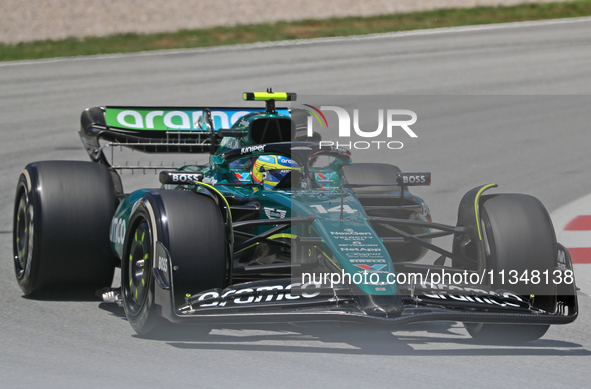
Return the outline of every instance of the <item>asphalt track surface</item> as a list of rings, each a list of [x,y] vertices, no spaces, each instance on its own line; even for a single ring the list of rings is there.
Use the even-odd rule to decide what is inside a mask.
[[[24,298],[14,279],[11,240],[13,195],[19,172],[30,161],[60,159],[87,160],[77,135],[79,113],[86,107],[100,105],[241,105],[240,93],[270,87],[306,94],[408,94],[428,96],[472,95],[473,107],[453,113],[466,125],[440,132],[426,131],[392,158],[406,170],[433,170],[434,186],[419,191],[430,205],[436,221],[454,223],[458,201],[466,191],[481,183],[498,181],[503,191],[528,193],[539,197],[550,211],[589,193],[589,129],[576,116],[588,112],[591,92],[591,20],[567,24],[561,23],[378,38],[243,49],[233,49],[10,65],[0,67],[0,191],[0,243],[4,259],[0,262],[1,320],[0,386],[7,388],[39,387],[56,388],[107,387],[138,388],[165,387],[237,387],[244,388],[317,387],[534,387],[539,388],[588,387],[588,374],[591,363],[591,298],[581,292],[579,299],[581,315],[574,324],[552,327],[542,339],[523,346],[486,346],[473,342],[460,324],[448,322],[412,325],[393,332],[368,326],[302,325],[215,327],[208,334],[186,327],[160,338],[144,339],[136,336],[119,309],[96,301],[43,301]],[[494,122],[473,122],[472,112],[488,103],[475,95],[518,96],[509,99],[511,108],[530,112],[512,127]],[[546,98],[558,109],[531,110],[531,96]],[[154,177],[136,175],[125,177],[128,189]],[[437,109],[443,119],[450,106],[444,96]]]

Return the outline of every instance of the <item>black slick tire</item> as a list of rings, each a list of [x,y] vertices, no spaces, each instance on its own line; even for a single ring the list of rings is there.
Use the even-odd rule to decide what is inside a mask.
[[[47,161],[28,164],[19,178],[15,200],[13,226],[13,244],[15,273],[19,285],[25,295],[35,297],[50,291],[58,290],[69,295],[82,289],[91,290],[111,285],[117,259],[111,250],[109,239],[109,226],[116,207],[115,191],[110,171],[103,165],[91,162],[73,161]]]
[[[165,322],[161,316],[161,309],[154,302],[156,284],[152,272],[154,266],[155,246],[157,241],[163,244],[170,253],[173,270],[174,304],[176,308],[185,301],[183,297],[205,290],[225,287],[228,269],[228,249],[225,229],[220,210],[212,199],[205,195],[183,190],[154,190],[144,196],[138,203],[130,217],[124,245],[121,276],[123,304],[128,321],[138,334],[151,334]]]
[[[555,234],[551,220],[546,210],[539,200],[531,196],[520,194],[501,194],[497,195],[482,196],[480,211],[481,219],[480,227],[485,245],[486,259],[485,268],[493,271],[494,276],[491,285],[496,290],[508,289],[515,292],[524,299],[533,297],[533,306],[548,312],[554,312],[556,301],[556,286],[551,280],[546,284],[544,276],[536,285],[519,279],[523,273],[530,277],[533,271],[551,274],[556,269],[557,247]],[[543,336],[550,325],[519,325],[499,324],[465,323],[465,327],[473,338],[486,343],[518,343],[536,340]],[[517,278],[512,279],[515,283],[509,281],[511,274],[517,274]],[[504,280],[498,273],[504,272]]]

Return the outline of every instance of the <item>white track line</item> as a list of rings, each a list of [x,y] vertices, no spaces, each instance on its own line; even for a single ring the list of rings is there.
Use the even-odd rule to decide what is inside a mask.
[[[212,47],[208,48],[180,49],[161,50],[126,53],[53,58],[45,59],[0,62],[0,67],[42,64],[60,62],[128,58],[133,57],[168,56],[182,54],[189,54],[223,52],[240,51],[265,48],[284,47],[330,43],[351,42],[382,39],[444,34],[486,31],[506,29],[536,27],[591,22],[591,17],[577,17],[571,18],[491,24],[416,30],[340,37],[302,39],[273,42],[261,42],[255,43]]]

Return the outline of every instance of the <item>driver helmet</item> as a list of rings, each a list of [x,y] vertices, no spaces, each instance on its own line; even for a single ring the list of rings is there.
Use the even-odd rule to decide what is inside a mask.
[[[276,187],[279,182],[293,170],[301,170],[298,164],[290,158],[279,155],[262,155],[257,158],[253,166],[252,173],[252,178],[254,183],[262,183],[266,189],[272,189]]]

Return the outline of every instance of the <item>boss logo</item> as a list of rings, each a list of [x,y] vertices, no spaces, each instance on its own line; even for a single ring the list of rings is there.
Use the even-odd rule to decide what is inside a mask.
[[[178,172],[164,171],[160,173],[159,179],[162,184],[177,184],[192,183],[196,181],[200,181],[204,178],[202,173],[192,173]]]
[[[397,178],[397,184],[402,185],[409,186],[430,185],[431,181],[431,173],[398,173]]]
[[[159,256],[158,259],[158,268],[160,271],[167,272],[168,270],[168,264],[166,258]]]
[[[172,178],[173,182],[181,182],[194,181],[198,181],[200,177],[196,174],[172,174]]]
[[[401,178],[404,180],[402,180],[404,184],[413,183],[425,183],[426,181],[426,180],[425,176],[405,176]]]

